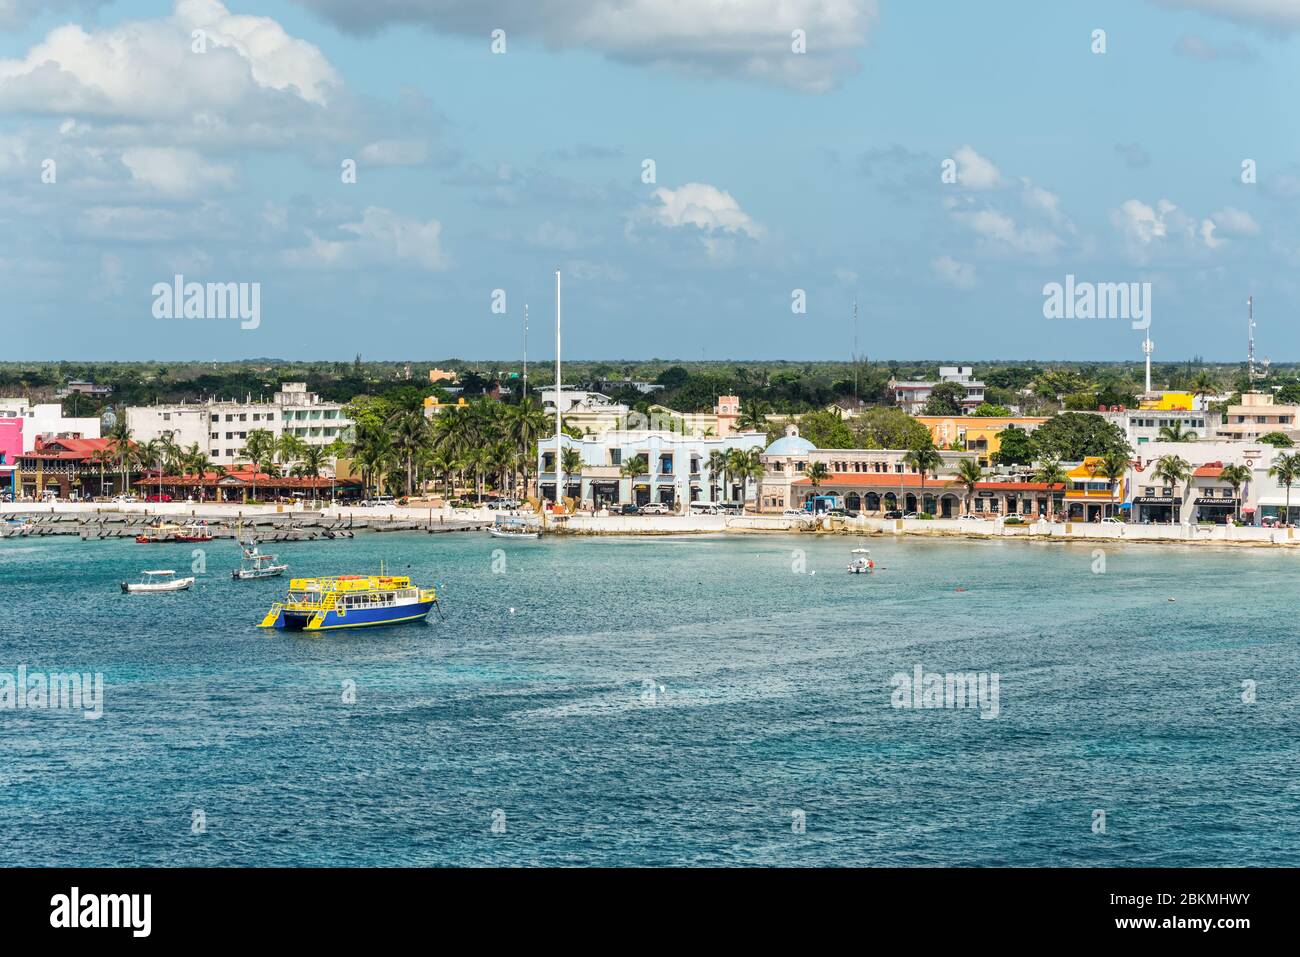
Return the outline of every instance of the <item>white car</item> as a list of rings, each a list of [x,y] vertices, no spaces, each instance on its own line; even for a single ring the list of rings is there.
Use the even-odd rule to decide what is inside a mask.
[[[1099,524],[1106,525],[1122,525],[1126,524],[1122,521],[1113,517],[1108,517],[1101,519]]]
[[[640,514],[651,515],[665,515],[670,514],[670,509],[668,505],[661,503],[651,503],[640,507]]]
[[[784,518],[812,518],[811,514],[805,510],[793,509],[787,509],[782,513]]]

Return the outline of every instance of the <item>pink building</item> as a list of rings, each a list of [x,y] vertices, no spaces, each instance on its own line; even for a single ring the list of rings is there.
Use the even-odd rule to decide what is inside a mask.
[[[0,418],[0,491],[14,491],[14,478],[19,457],[23,452],[23,420],[20,416],[11,418]]]

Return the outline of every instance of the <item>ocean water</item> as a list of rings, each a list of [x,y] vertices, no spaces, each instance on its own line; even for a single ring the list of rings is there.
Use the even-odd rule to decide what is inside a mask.
[[[0,710],[0,865],[1300,865],[1300,654],[1295,597],[1299,555],[1273,550],[975,542],[868,541],[879,570],[871,577],[844,574],[853,539],[798,537],[584,538],[505,543],[479,534],[386,535],[280,546],[297,575],[377,571],[378,564],[440,587],[445,620],[309,638],[254,628],[287,581],[233,583],[234,544],[211,545],[195,591],[165,596],[121,596],[117,583],[149,567],[189,568],[192,547],[49,539],[0,541],[0,671],[102,672],[106,686],[101,719],[61,710]],[[924,671],[998,673],[998,717],[982,720],[979,710],[894,708],[892,675]]]

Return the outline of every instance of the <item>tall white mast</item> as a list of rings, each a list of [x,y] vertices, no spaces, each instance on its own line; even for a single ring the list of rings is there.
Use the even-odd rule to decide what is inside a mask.
[[[858,310],[856,296],[853,302],[853,331],[854,335],[853,340],[853,355],[852,357],[854,369],[854,394],[855,404],[858,399],[858,381],[859,377],[858,362]]]
[[[1153,344],[1149,337],[1149,330],[1145,335],[1143,346],[1143,350],[1145,355],[1145,394],[1149,396],[1152,392],[1151,371],[1151,357],[1153,349]]]
[[[527,398],[528,377],[527,356],[528,326],[528,306],[525,302],[524,309],[524,327],[523,350],[523,399]]]
[[[1253,319],[1253,294],[1247,298],[1248,312],[1248,381],[1253,384],[1256,378],[1255,365],[1253,330],[1255,326]]]
[[[560,485],[561,481],[561,458],[562,454],[561,441],[561,315],[561,273],[559,267],[555,271],[556,281],[556,358],[555,362],[556,382],[556,397],[555,401],[556,429],[555,439],[556,451],[555,456],[556,498],[557,507],[563,497]]]

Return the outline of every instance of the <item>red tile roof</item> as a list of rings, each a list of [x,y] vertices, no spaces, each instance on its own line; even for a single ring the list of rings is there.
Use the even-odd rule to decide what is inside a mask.
[[[1193,473],[1193,478],[1217,478],[1221,476],[1224,467],[1222,462],[1215,462],[1207,463],[1196,468]]]
[[[100,449],[115,449],[117,440],[109,438],[92,439],[62,438],[42,440],[38,437],[35,450],[22,454],[26,458],[37,458],[45,460],[78,460],[89,459],[94,452]]]

